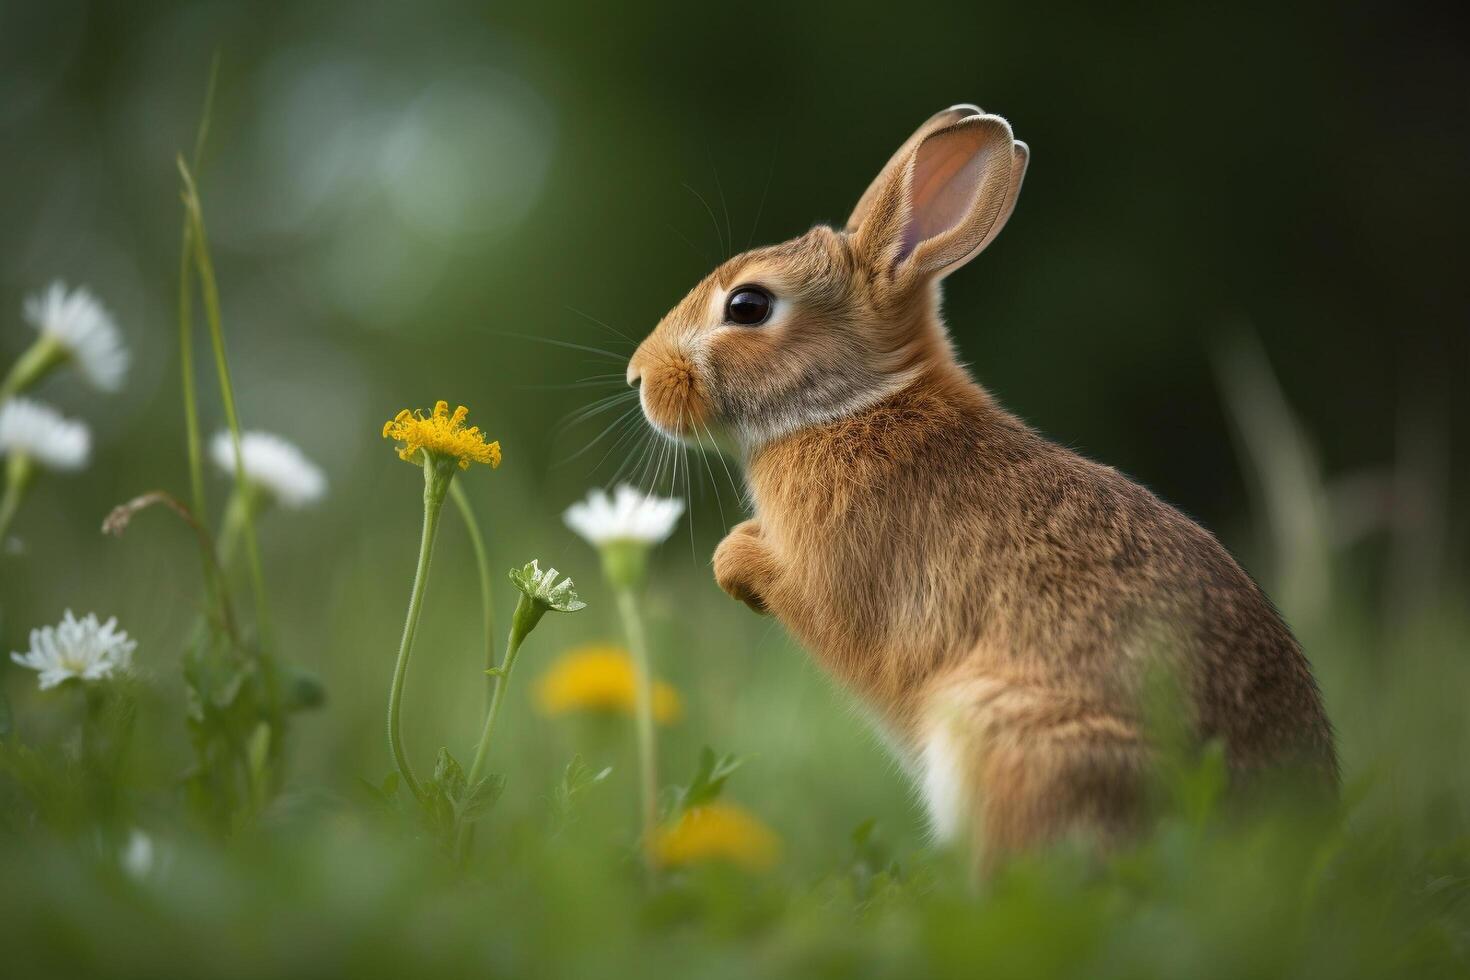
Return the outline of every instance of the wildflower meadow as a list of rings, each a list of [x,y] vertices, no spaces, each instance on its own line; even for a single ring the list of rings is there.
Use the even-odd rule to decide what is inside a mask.
[[[1074,287],[1076,309],[1106,307],[1112,287],[1143,282],[1097,241],[1071,258],[1059,232],[1009,243],[982,286],[957,286],[947,306],[955,323],[1011,317],[1017,332],[957,328],[952,339],[985,382],[1063,441],[1101,452],[1208,522],[1281,607],[1315,669],[1340,744],[1344,790],[1332,804],[1305,805],[1286,787],[1233,796],[1219,746],[1180,739],[1168,703],[1159,708],[1146,830],[1112,849],[1075,839],[985,869],[932,835],[914,780],[846,693],[776,624],[719,591],[709,564],[722,535],[751,513],[739,451],[706,431],[677,442],[647,425],[625,371],[633,347],[707,267],[706,237],[726,252],[791,231],[847,201],[776,151],[738,157],[748,180],[729,176],[746,137],[715,145],[722,172],[672,128],[624,145],[615,136],[670,80],[544,42],[538,13],[494,36],[467,3],[381,22],[312,4],[276,26],[230,4],[143,13],[136,38],[98,11],[78,29],[66,83],[34,65],[0,68],[16,98],[0,119],[61,169],[67,156],[30,98],[100,122],[92,184],[57,191],[35,167],[0,163],[14,224],[0,247],[0,938],[7,977],[49,976],[1464,977],[1470,974],[1470,635],[1462,424],[1413,377],[1386,382],[1408,407],[1394,424],[1363,426],[1346,389],[1320,388],[1274,316],[1197,321],[1175,380],[1141,383],[1139,363],[1161,366],[1184,298],[1110,321],[1128,341],[1049,333],[1025,312]],[[828,170],[857,149],[803,132],[832,124],[803,93],[784,110],[794,145]],[[791,34],[811,49],[838,29],[791,11]],[[88,61],[107,42],[136,53],[86,83]],[[49,45],[63,24],[38,14],[16,29]],[[668,195],[637,180],[676,152]],[[1042,115],[1040,166],[1069,123]],[[887,153],[887,132],[863,147],[857,182]],[[630,53],[655,23],[608,31]],[[1066,194],[1039,169],[1028,195]],[[1150,206],[1149,229],[1189,203]],[[1302,299],[1290,315],[1331,317]]]

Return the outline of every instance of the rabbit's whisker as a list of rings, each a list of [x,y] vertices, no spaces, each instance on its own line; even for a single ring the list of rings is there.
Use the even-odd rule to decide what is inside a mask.
[[[716,497],[718,511],[720,515],[722,528],[728,527],[723,508],[722,499],[713,469],[710,465],[707,454],[704,448],[703,439],[696,424],[692,431],[696,438],[699,453],[710,479],[712,488]]]
[[[616,428],[627,423],[631,416],[640,409],[637,405],[624,411],[620,416],[607,426],[595,437],[579,450],[556,465],[565,465],[582,456],[592,449],[604,438]]]
[[[631,399],[636,400],[638,392],[627,390],[603,397],[587,405],[568,413],[553,429],[553,434],[558,434],[605,411],[618,407]]]
[[[773,145],[772,153],[768,171],[745,248],[747,252],[750,248],[756,235],[773,177],[780,143],[780,137],[778,132],[777,138]]]
[[[612,483],[616,484],[620,478],[626,474],[630,478],[640,473],[646,458],[653,450],[655,444],[656,434],[651,425],[645,424],[636,429],[641,435],[641,443],[623,459],[615,472]]]
[[[512,386],[516,390],[564,390],[601,387],[626,384],[624,374],[608,374],[610,375],[592,376],[567,383],[534,385],[530,384]]]
[[[682,182],[682,186],[697,198],[703,206],[715,229],[721,252],[728,256],[728,251],[721,230],[719,222],[712,208],[706,199],[692,186],[686,182]]]
[[[635,442],[628,452],[624,454],[609,480],[609,485],[616,485],[621,477],[635,465],[634,460],[639,459],[646,450],[650,438],[650,434],[646,426],[636,426],[631,429],[629,434],[635,438]],[[616,449],[616,445],[610,452]]]
[[[666,444],[663,439],[655,438],[650,441],[646,457],[640,466],[633,481],[634,485],[641,490],[645,490],[653,485],[652,475],[656,474],[661,464]]]
[[[709,154],[707,150],[724,218],[725,241],[726,259],[733,255],[733,233],[731,228],[730,215],[717,167],[714,162],[713,155]]]
[[[749,505],[746,496],[747,492],[743,483],[736,481],[727,463],[725,454],[720,448],[714,437],[712,430],[705,423],[705,432],[709,437],[711,446],[720,462],[732,489],[743,506]]]
[[[630,424],[625,425],[622,432],[612,442],[592,469],[592,474],[598,472],[612,455],[631,440],[636,440],[647,435],[645,427],[639,424],[641,420],[633,417]],[[616,478],[611,482],[615,484]]]
[[[602,320],[594,316],[568,304],[564,304],[564,308],[572,312],[594,324],[608,330],[628,343],[635,346],[637,342],[631,337]]]
[[[618,353],[587,345],[556,339],[503,331],[489,331],[503,336],[537,343],[541,343],[589,353],[596,355],[621,363],[627,361],[627,355]]]
[[[681,454],[684,458],[684,478],[685,498],[688,502],[689,518],[686,522],[688,526],[691,560],[698,561],[696,550],[694,531],[694,500],[691,488],[690,472],[691,464],[687,445],[682,445]]]
[[[708,266],[712,266],[717,264],[706,250],[698,246],[686,235],[672,223],[666,223],[666,227],[673,232],[687,245],[696,253],[704,264]]]

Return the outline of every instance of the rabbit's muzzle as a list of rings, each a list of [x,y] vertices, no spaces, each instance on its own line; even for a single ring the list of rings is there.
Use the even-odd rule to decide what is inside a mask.
[[[680,437],[694,433],[697,427],[706,425],[710,414],[709,401],[698,366],[691,357],[679,351],[651,350],[649,342],[644,342],[630,362],[627,373],[628,383],[640,389],[640,398],[644,415],[653,425],[671,436]]]

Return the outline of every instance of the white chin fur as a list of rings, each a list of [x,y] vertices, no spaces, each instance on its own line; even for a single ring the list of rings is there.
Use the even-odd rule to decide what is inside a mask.
[[[794,410],[757,423],[740,423],[735,428],[743,450],[748,454],[766,444],[780,439],[806,428],[830,423],[856,414],[882,401],[911,384],[920,374],[919,369],[912,369],[895,376],[873,391],[854,396],[834,405],[803,411]]]

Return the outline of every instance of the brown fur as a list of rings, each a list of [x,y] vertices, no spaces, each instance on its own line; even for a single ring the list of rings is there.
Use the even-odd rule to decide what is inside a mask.
[[[1303,762],[1335,786],[1334,742],[1308,662],[1270,602],[1209,533],[1126,477],[1046,440],[997,404],[956,362],[939,313],[938,281],[990,243],[1013,209],[1029,154],[1003,121],[965,105],[937,114],[906,143],[862,198],[845,232],[819,227],[796,240],[736,257],[720,267],[671,312],[634,355],[628,377],[642,385],[645,412],[664,432],[699,439],[719,428],[741,441],[756,516],[733,529],[714,554],[714,575],[726,592],[779,619],[823,665],[869,703],[920,774],[951,755],[970,834],[991,858],[1077,831],[1111,839],[1135,827],[1149,757],[1138,701],[1150,664],[1161,657],[1183,677],[1197,736],[1222,738],[1232,770],[1242,774],[1281,762]],[[782,306],[770,325],[752,328],[724,324],[721,297],[739,283],[769,288]]]

